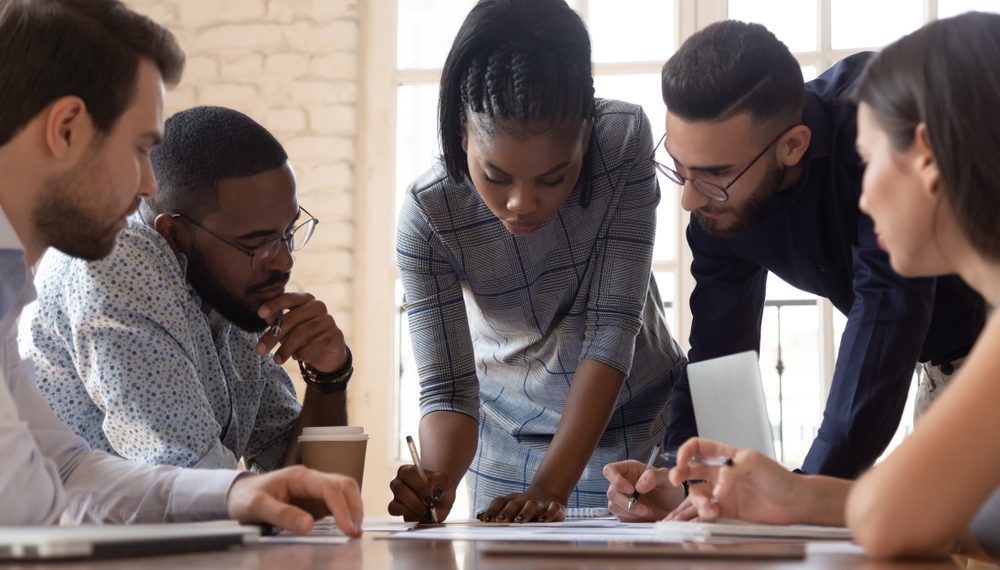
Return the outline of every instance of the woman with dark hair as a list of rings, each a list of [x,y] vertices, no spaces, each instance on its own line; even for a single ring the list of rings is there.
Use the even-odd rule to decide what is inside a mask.
[[[481,521],[561,521],[566,507],[604,507],[606,483],[600,472],[605,463],[631,457],[644,457],[663,439],[669,393],[685,362],[663,319],[662,304],[650,271],[659,190],[650,158],[653,148],[649,123],[639,106],[594,98],[589,36],[580,17],[561,0],[483,0],[473,8],[458,33],[442,73],[439,113],[443,158],[410,186],[400,214],[396,248],[421,387],[421,458],[429,483],[411,466],[402,467],[391,486],[394,496],[388,512],[419,521],[448,516],[458,482],[465,476]]]
[[[890,45],[872,61],[856,93],[859,102],[857,148],[866,165],[860,207],[874,219],[880,245],[889,253],[894,270],[905,276],[929,276],[956,273],[993,305],[1000,301],[1000,164],[1000,121],[995,111],[1000,88],[1000,14],[970,13],[932,23]],[[680,448],[677,469],[650,472],[641,488],[667,486],[689,479],[708,478],[713,485],[692,485],[692,500],[702,518],[729,517],[759,522],[849,525],[856,541],[875,557],[918,556],[956,552],[1000,558],[1000,413],[1000,315],[993,314],[960,372],[898,449],[854,483],[835,478],[794,474],[758,453],[696,438]],[[722,454],[734,459],[732,467],[715,468],[689,465],[692,456]],[[621,499],[612,499],[612,510],[621,513]]]

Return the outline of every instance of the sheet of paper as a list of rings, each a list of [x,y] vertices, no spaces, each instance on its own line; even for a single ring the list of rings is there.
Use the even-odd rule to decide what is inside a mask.
[[[749,523],[722,519],[713,523],[686,521],[661,521],[655,524],[655,531],[665,537],[685,539],[712,538],[721,537],[819,539],[849,541],[851,537],[849,530],[842,527],[826,527],[806,525],[770,525]]]
[[[350,542],[352,539],[344,535],[299,535],[282,533],[276,536],[264,536],[259,538],[257,542],[261,544],[343,544]]]
[[[561,541],[584,542],[682,542],[660,537],[652,524],[634,524],[619,523],[619,526],[579,526],[575,520],[565,523],[518,524],[504,525],[473,522],[468,523],[446,524],[438,526],[420,526],[408,531],[389,535],[390,539],[423,540],[503,541]]]

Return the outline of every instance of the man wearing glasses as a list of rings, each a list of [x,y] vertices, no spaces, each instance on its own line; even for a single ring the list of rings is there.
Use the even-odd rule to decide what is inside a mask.
[[[159,189],[155,197],[144,199],[108,258],[90,263],[50,250],[37,271],[38,302],[23,314],[19,337],[22,354],[35,359],[40,389],[57,415],[95,448],[143,463],[205,468],[235,468],[241,458],[250,469],[266,472],[297,461],[297,436],[303,427],[346,424],[345,390],[352,371],[350,351],[332,315],[312,294],[285,292],[293,264],[293,253],[307,244],[318,222],[297,202],[295,177],[282,147],[267,130],[240,112],[218,107],[199,107],[178,113],[166,121],[163,143],[152,151],[151,158]],[[295,358],[307,386],[304,404],[298,402],[290,379],[280,365]]]
[[[871,54],[857,54],[840,62],[804,86],[800,66],[785,46],[761,25],[730,21],[714,24],[691,37],[663,67],[663,94],[667,109],[666,134],[654,157],[661,172],[682,188],[682,207],[693,214],[686,234],[693,254],[692,273],[697,283],[692,296],[691,362],[759,348],[767,277],[769,270],[796,287],[827,299],[848,317],[821,426],[802,467],[805,472],[853,479],[879,457],[897,429],[916,362],[921,364],[921,391],[925,396],[938,389],[969,350],[983,323],[984,307],[975,295],[955,278],[903,279],[891,269],[887,255],[880,249],[872,220],[858,211],[863,166],[854,149],[856,107],[849,97]],[[674,383],[667,447],[677,447],[695,432],[687,379]]]

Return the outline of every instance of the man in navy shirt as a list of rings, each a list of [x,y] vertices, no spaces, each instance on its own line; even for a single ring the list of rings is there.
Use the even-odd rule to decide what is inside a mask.
[[[692,362],[759,348],[767,272],[772,272],[798,288],[829,299],[848,318],[821,427],[802,467],[807,473],[854,478],[880,456],[899,424],[915,364],[921,362],[932,377],[946,376],[969,350],[983,325],[986,307],[958,278],[904,279],[892,270],[871,219],[857,210],[864,167],[855,151],[856,109],[850,95],[871,54],[856,54],[836,64],[817,79],[804,85],[799,65],[783,43],[761,25],[732,21],[716,23],[691,37],[663,67],[663,94],[668,113],[659,170],[683,187],[682,206],[693,214],[686,235],[693,254],[692,272],[697,284],[691,296],[692,322],[690,358]],[[674,384],[666,447],[675,447],[696,433],[687,378]]]

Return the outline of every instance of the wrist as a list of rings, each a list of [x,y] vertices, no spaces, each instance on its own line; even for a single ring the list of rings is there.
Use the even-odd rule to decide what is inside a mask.
[[[343,392],[347,387],[348,382],[351,378],[353,374],[353,359],[349,347],[345,347],[346,355],[346,360],[340,368],[331,372],[322,372],[316,370],[306,363],[299,361],[299,366],[300,372],[308,387],[314,388],[320,392],[329,394]]]

